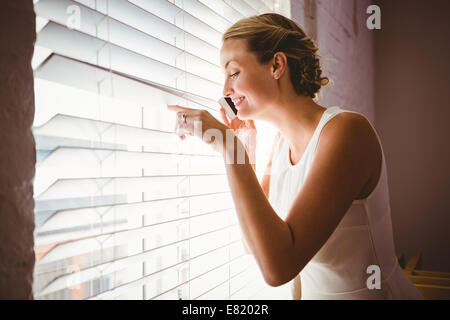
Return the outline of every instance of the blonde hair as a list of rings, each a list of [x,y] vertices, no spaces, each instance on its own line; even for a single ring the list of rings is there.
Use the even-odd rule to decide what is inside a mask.
[[[287,60],[290,70],[290,78],[296,92],[310,97],[314,99],[321,88],[329,83],[329,78],[321,76],[322,72],[317,54],[318,48],[313,39],[307,36],[301,28],[293,21],[279,14],[273,13],[268,13],[260,15],[244,18],[238,21],[226,30],[222,37],[222,41],[233,38],[238,38],[247,40],[248,50],[256,54],[260,63],[265,64],[269,62],[277,52],[282,52],[287,56]]]

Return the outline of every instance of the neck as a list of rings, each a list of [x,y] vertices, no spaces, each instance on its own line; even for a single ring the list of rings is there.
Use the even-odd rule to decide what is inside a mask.
[[[264,118],[278,129],[287,141],[290,147],[291,152],[293,159],[303,152],[305,147],[314,131],[323,113],[326,109],[316,103],[309,97],[293,94],[290,96],[280,100],[276,103],[276,107],[266,108],[271,111]]]

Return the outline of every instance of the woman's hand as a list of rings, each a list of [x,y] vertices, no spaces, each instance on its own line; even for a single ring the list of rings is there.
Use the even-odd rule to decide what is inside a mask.
[[[186,108],[178,105],[167,105],[168,109],[177,113],[177,120],[175,130],[175,132],[183,141],[187,135],[196,136],[209,145],[217,152],[222,153],[225,145],[227,127],[211,115],[207,110]]]
[[[229,121],[223,108],[220,108],[221,117],[223,121],[228,128],[232,129],[235,134],[243,144],[246,150],[253,168],[255,171],[256,157],[256,140],[257,133],[255,125],[253,120],[241,120],[236,117],[233,120]]]

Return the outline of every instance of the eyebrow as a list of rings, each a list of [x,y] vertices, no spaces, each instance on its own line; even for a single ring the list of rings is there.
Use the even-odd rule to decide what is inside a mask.
[[[233,60],[229,60],[225,65],[224,69],[226,70],[230,62],[234,61]]]

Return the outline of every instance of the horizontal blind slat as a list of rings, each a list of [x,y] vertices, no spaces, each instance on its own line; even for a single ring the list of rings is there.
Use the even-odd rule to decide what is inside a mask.
[[[99,34],[98,25],[104,23],[105,16],[110,17],[127,25],[145,33],[193,54],[198,55],[212,63],[216,63],[217,59],[218,49],[220,45],[215,39],[211,41],[211,37],[197,38],[203,34],[196,32],[191,33],[180,25],[176,17],[180,13],[180,9],[172,5],[172,11],[162,15],[158,10],[158,3],[153,2],[154,11],[145,10],[146,5],[153,5],[145,3],[141,7],[131,2],[124,0],[117,0],[109,2],[108,9],[96,8],[93,4],[88,1],[54,0],[41,0],[35,7],[35,11],[39,17],[52,20],[61,24],[80,29],[92,35]],[[84,17],[79,25],[71,25],[67,9],[71,6],[76,6],[79,10],[80,16]],[[199,26],[202,31],[208,30],[209,26],[198,20],[196,24],[200,24],[193,30],[198,32]],[[217,31],[211,29],[212,34],[217,36]],[[178,37],[184,37],[182,42]],[[167,2],[163,1],[160,4]]]
[[[227,225],[211,230],[204,229],[200,234],[190,236],[182,233],[190,224],[185,221],[174,221],[162,225],[112,231],[108,233],[99,234],[89,237],[71,240],[63,243],[51,243],[55,247],[39,260],[42,264],[70,258],[72,254],[77,255],[89,254],[90,252],[104,248],[109,248],[130,242],[136,240],[141,241],[141,239],[148,237],[154,237],[149,239],[153,241],[151,246],[148,245],[149,248],[156,248],[183,241],[189,240],[201,249],[202,246],[215,245],[201,242],[208,238],[214,239],[222,232],[228,232],[228,230],[233,230],[233,234],[239,235],[240,229],[232,229],[238,226],[235,222],[231,222]],[[173,229],[175,234],[167,235],[159,231]],[[154,234],[147,233],[153,230]],[[176,227],[183,227],[179,229]],[[161,235],[166,238],[158,236]]]
[[[274,1],[275,0],[244,0],[244,1],[258,12],[258,14],[261,14],[271,12],[270,6],[273,5]]]
[[[211,112],[218,114],[218,104],[215,100],[183,90],[178,89],[173,86],[166,86],[160,83],[128,75],[115,70],[111,70],[97,65],[57,54],[52,54],[48,58],[35,72],[35,77],[94,93],[102,96],[106,96],[127,101],[133,101],[144,105],[148,105],[149,101],[154,101],[154,103],[163,105],[165,103],[175,101],[174,98],[181,98],[193,102],[197,105],[204,106]],[[105,86],[105,79],[110,80],[109,86]],[[115,87],[112,93],[111,86]],[[98,86],[103,84],[103,88]]]
[[[229,191],[224,192],[209,192],[198,195],[193,194],[180,196],[146,200],[142,200],[142,195],[137,195],[137,197],[133,199],[129,198],[125,199],[121,199],[116,197],[104,203],[98,203],[90,202],[73,207],[54,210],[45,210],[39,206],[41,206],[40,201],[35,200],[35,214],[36,230],[48,220],[59,212],[83,210],[109,210],[112,208],[119,210],[123,207],[128,206],[133,206],[151,204],[169,201],[185,201],[189,200],[189,205],[193,215],[213,211],[212,207],[205,204],[204,199],[200,206],[198,199],[208,197],[224,195],[229,198],[223,203],[231,203],[232,201]],[[42,239],[38,238],[34,243],[42,245]],[[216,202],[216,206],[213,208],[220,208],[220,202]],[[157,221],[161,222],[163,220],[160,219]]]
[[[207,42],[218,48],[222,45],[220,40],[221,32],[183,9],[165,0],[155,0],[151,1],[139,0],[130,0],[130,2],[152,14],[172,23],[178,26],[191,34],[193,34]]]
[[[228,192],[210,192],[199,195],[190,195],[143,201],[139,200],[130,202],[116,202],[110,205],[96,206],[94,205],[76,208],[77,209],[63,209],[54,211],[50,217],[65,213],[74,215],[86,212],[108,211],[112,209],[121,214],[125,214],[125,211],[131,215],[138,214],[133,211],[148,210],[152,210],[152,212],[160,212],[161,208],[165,208],[173,210],[179,214],[183,212],[190,212],[191,217],[192,216],[205,213],[224,208],[220,203],[231,203],[230,193]],[[170,220],[171,215],[166,215],[167,219],[156,215],[148,223],[157,223]],[[48,219],[36,226],[36,230],[48,220]],[[187,202],[189,205],[189,209],[185,207]]]
[[[190,251],[192,252],[187,251],[188,256],[182,257],[183,262],[180,260],[176,265],[183,265],[188,261],[197,259],[206,254],[214,254],[218,250],[223,247],[230,247],[235,246],[239,241],[240,247],[238,251],[234,250],[234,257],[236,258],[245,253],[244,252],[240,239],[234,236],[228,237],[224,241],[220,243],[216,241],[216,243],[212,245],[206,246],[203,243],[205,235],[209,236],[214,234],[218,232],[223,233],[225,232],[231,235],[229,232],[233,230],[232,228],[236,228],[238,226],[231,226],[220,230],[214,231],[198,236],[202,241],[198,242],[200,246],[195,246],[196,250],[192,251],[192,249]],[[48,291],[54,291],[55,287],[65,283],[59,278],[54,284],[51,280],[49,283],[44,284],[44,287],[50,285],[54,288],[52,290],[48,289]],[[68,276],[70,280],[67,281],[72,282],[80,282],[79,274],[72,274]],[[105,263],[106,268],[110,270],[111,263],[114,263],[114,261]],[[153,254],[152,252],[156,251],[158,248],[147,252],[143,252],[144,255],[149,254]],[[179,245],[184,243],[184,247],[186,248],[187,241],[185,240],[175,245]],[[154,269],[150,269],[154,275],[157,274],[159,269]],[[95,274],[95,270],[88,270],[89,275]],[[70,268],[62,271],[70,273],[72,271]],[[164,270],[159,270],[162,272],[172,267],[164,267]],[[200,265],[202,270],[206,270],[204,265]],[[139,259],[140,255],[136,254],[134,258],[131,259],[137,258]],[[77,264],[76,268],[78,272],[81,272]],[[207,270],[201,273],[205,274],[209,271]],[[164,247],[172,246],[170,244]],[[192,244],[188,246],[192,248]],[[51,270],[47,270],[48,274]],[[162,268],[161,266],[156,268]],[[71,267],[72,265],[67,266]],[[223,235],[221,236],[223,239]],[[125,259],[128,257],[124,257]],[[185,259],[190,258],[187,260]]]
[[[248,300],[252,299],[257,293],[269,287],[265,282],[262,276],[263,275],[255,275],[255,276],[251,278],[248,282],[236,291],[231,295],[230,296],[230,300],[244,300],[242,299]]]
[[[245,18],[245,15],[240,12],[240,10],[235,7],[232,2],[229,2],[225,0],[221,0],[213,2],[206,0],[198,0],[198,2],[202,3],[202,4],[226,19],[227,20],[232,24],[233,24],[239,20]],[[235,1],[236,4],[239,3]]]
[[[221,282],[221,279],[226,279],[225,272],[231,260],[213,268],[210,270],[191,279],[179,283],[179,281],[172,281],[173,285],[160,292],[154,292],[154,295],[149,297],[149,299],[155,298],[162,293],[172,290],[179,286],[189,282],[191,287],[191,295],[198,296],[209,290]],[[162,273],[172,271],[173,267],[163,271],[163,272],[146,276],[129,283],[116,287],[109,291],[103,292],[88,298],[91,299],[110,299],[118,296],[125,291],[130,290],[132,287],[144,285],[150,283],[162,275]],[[195,285],[195,282],[202,284],[200,285]],[[192,292],[193,287],[194,291]]]
[[[219,37],[233,22],[232,20],[229,20],[224,16],[211,9],[211,8],[200,1],[196,0],[183,0],[182,5],[178,7],[187,13],[201,21],[212,27],[219,33]],[[216,1],[219,6],[222,2],[220,1]]]
[[[47,236],[49,237],[58,235],[58,237],[53,239],[53,244],[60,243],[70,240],[85,239],[89,237],[96,237],[102,234],[108,233],[108,226],[115,224],[114,232],[124,231],[137,228],[162,226],[176,222],[187,222],[190,228],[190,236],[194,237],[200,230],[204,230],[203,226],[196,226],[196,219],[201,218],[203,219],[210,215],[216,216],[217,214],[223,212],[228,213],[234,208],[224,205],[218,205],[215,209],[208,212],[193,214],[187,216],[185,212],[170,215],[166,214],[162,217],[161,209],[155,212],[150,212],[144,213],[140,212],[136,213],[128,213],[118,212],[114,209],[106,209],[104,213],[97,210],[67,210],[53,215],[35,231],[37,236],[43,239]],[[80,234],[76,236],[64,234],[75,230]],[[218,221],[214,221],[207,225],[210,227],[217,225]],[[178,205],[181,205],[184,200],[179,200]],[[71,227],[66,227],[69,221]],[[145,223],[141,222],[144,218]],[[83,212],[84,216],[79,212]],[[77,212],[74,215],[73,211]]]
[[[104,275],[108,275],[121,270],[129,265],[141,263],[153,259],[157,259],[158,257],[168,256],[168,252],[159,253],[160,249],[150,250],[140,253],[89,267],[81,270],[77,269],[77,273],[70,272],[70,268],[62,268],[66,272],[61,274],[56,278],[42,287],[40,291],[40,296],[56,291],[64,289],[67,283],[73,285],[77,285],[94,279]],[[240,243],[240,240],[235,240],[226,244],[200,254],[196,256],[189,256],[184,258],[180,257],[179,249],[180,245],[170,245],[161,249],[167,250],[173,248],[173,253],[175,257],[161,264],[159,268],[150,269],[147,276],[157,276],[157,274],[171,268],[191,263],[189,279],[205,275],[219,265],[227,265],[234,262],[242,257],[245,257],[245,253],[241,252],[239,256],[233,260],[229,261],[222,259],[222,262],[212,259],[212,255],[218,256],[216,253],[224,252],[228,252],[231,246]],[[213,263],[208,266],[202,265],[200,270],[197,266],[198,271],[194,272],[192,270],[195,264],[200,265],[201,262],[209,258]],[[188,248],[188,243],[186,240],[182,246]]]
[[[187,153],[174,153],[151,151],[132,151],[124,149],[116,148],[102,148],[86,146],[81,147],[77,146],[73,146],[57,145],[53,148],[52,147],[48,148],[42,142],[40,150],[44,150],[56,152],[59,152],[59,150],[65,150],[74,149],[79,150],[82,152],[92,152],[96,151],[103,152],[116,152],[126,154],[134,154],[138,156],[148,157],[152,156],[162,158],[160,157],[165,157],[173,159],[183,158],[187,159],[191,158],[196,159],[199,161],[213,161],[221,157],[215,154],[201,153],[200,152],[196,153],[195,151]],[[48,153],[46,156],[42,156],[41,158],[36,161],[38,165],[42,164],[50,158],[52,157],[52,153]]]
[[[75,30],[71,30],[61,25],[54,22],[49,22],[41,31],[38,35],[36,43],[40,46],[50,49],[56,53],[106,68],[110,68],[119,72],[161,84],[165,86],[170,86],[178,88],[181,86],[185,87],[184,91],[188,91],[201,96],[204,95],[209,99],[216,100],[220,97],[222,89],[222,84],[193,74],[172,65],[167,64],[110,43]]]
[[[137,286],[140,286],[151,281],[155,279],[159,279],[162,274],[170,272],[177,271],[177,268],[186,264],[184,262],[174,267],[168,268],[160,272],[153,274],[148,275],[139,279],[133,280],[132,282],[126,283],[116,287],[109,291],[102,292],[94,296],[90,297],[91,298],[99,299],[100,298],[104,299],[105,298],[113,298],[114,296],[132,289]],[[227,267],[229,262],[227,262],[222,265],[213,269],[213,270],[217,270],[218,268],[222,268]],[[211,270],[200,275],[195,278],[196,279],[209,274]],[[169,277],[170,281],[174,279],[173,277]],[[179,284],[174,285],[178,286]]]
[[[168,38],[171,42],[160,40],[161,36],[155,37],[159,33],[153,32],[149,34],[108,16],[106,16],[91,9],[80,6],[81,10],[80,14],[83,18],[83,23],[76,30],[93,37],[116,45],[166,64],[174,66],[180,66],[185,70],[189,72],[218,83],[222,82],[221,75],[221,69],[216,58],[211,60],[211,56],[218,57],[218,49],[208,49],[213,51],[205,56],[204,51],[198,51],[194,52],[185,49],[186,45],[193,47],[186,43],[185,35],[183,33],[183,41],[178,41],[184,44],[177,46],[172,43],[174,39]],[[53,4],[44,6],[45,2],[38,8],[37,13],[62,26],[66,26],[67,15],[64,9],[71,4],[77,3],[73,1],[61,0],[59,13],[57,16],[55,10],[48,10],[47,8],[53,8]],[[47,31],[42,29],[39,33],[44,33]],[[158,27],[153,25],[151,31]],[[199,53],[202,57],[198,57]]]
[[[168,176],[179,175],[218,174],[224,174],[225,172],[222,159],[218,157],[180,156],[168,153],[164,155],[146,152],[114,151],[109,150],[93,149],[71,148],[59,147],[40,162],[36,169],[34,184],[34,189],[36,194],[40,194],[55,182],[60,179],[99,178],[128,177]]]
[[[201,292],[201,294],[194,297],[191,299],[198,300],[211,299],[211,295],[210,297],[211,291],[212,291],[224,283],[228,284],[228,293],[227,297],[222,297],[222,299],[228,298],[230,295],[231,283],[237,278],[241,277],[242,273],[246,275],[250,272],[254,272],[254,273],[258,272],[255,262],[253,262],[253,265],[248,266],[238,274],[232,276],[228,279],[222,283],[212,288],[211,288],[205,292]],[[233,260],[230,264],[237,262],[235,261],[237,260]],[[244,256],[241,257],[245,257],[245,254]]]
[[[198,175],[180,175],[136,177],[91,178],[93,179],[78,178],[70,179],[61,179],[56,181],[48,188],[38,196],[37,200],[51,200],[65,198],[79,198],[88,197],[91,195],[106,195],[122,195],[142,193],[145,200],[154,199],[158,199],[158,195],[164,195],[165,198],[177,196],[182,196],[212,192],[226,191],[229,190],[225,175],[221,174],[200,174]],[[219,186],[209,185],[201,185],[206,183],[219,184]],[[159,191],[166,186],[168,187],[167,191]],[[155,184],[160,184],[159,189]],[[192,185],[188,189],[188,183]],[[174,188],[169,186],[174,184]]]
[[[65,146],[80,147],[82,148],[90,146],[101,149],[115,149],[131,151],[162,152],[175,154],[188,152],[190,150],[184,145],[179,143],[178,138],[171,133],[148,129],[115,124],[113,123],[57,114],[42,126],[34,128],[33,132],[38,139],[39,150],[54,150],[59,147]],[[209,148],[196,148],[198,153],[208,155],[218,155]]]
[[[236,11],[240,13],[245,17],[251,16],[258,15],[258,14],[257,10],[256,10],[247,3],[244,1],[224,0],[225,3],[236,10]]]

